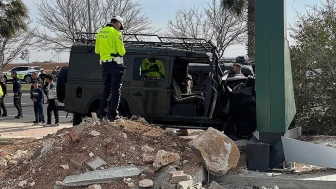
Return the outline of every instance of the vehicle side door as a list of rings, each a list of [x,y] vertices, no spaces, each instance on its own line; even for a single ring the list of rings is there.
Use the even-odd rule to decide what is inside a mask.
[[[19,67],[17,71],[17,78],[21,79],[22,81],[24,79],[25,75],[26,75],[29,68],[27,67]]]
[[[169,79],[170,69],[170,57],[164,56],[142,55],[129,56],[129,60],[133,60],[132,68],[131,69],[133,73],[133,77],[130,84],[129,91],[129,95],[128,95],[131,100],[129,104],[132,114],[136,115],[140,115],[144,117],[156,117],[165,116],[169,113],[170,95]]]

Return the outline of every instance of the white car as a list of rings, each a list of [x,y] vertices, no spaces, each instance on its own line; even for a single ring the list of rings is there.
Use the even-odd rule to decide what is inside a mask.
[[[32,79],[32,73],[34,72],[38,72],[39,74],[41,70],[45,70],[39,66],[17,66],[19,67],[15,67],[8,71],[7,72],[3,72],[3,75],[6,82],[9,81],[10,81],[14,78],[11,77],[11,73],[14,71],[16,71],[19,79],[25,81],[27,83],[31,83]]]

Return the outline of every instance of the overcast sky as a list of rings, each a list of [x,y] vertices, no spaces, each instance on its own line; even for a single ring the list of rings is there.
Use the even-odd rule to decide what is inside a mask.
[[[165,29],[168,22],[168,20],[174,20],[175,16],[175,12],[181,9],[188,9],[194,6],[198,6],[200,7],[204,4],[205,0],[133,0],[138,1],[141,5],[144,13],[151,19],[154,26],[159,29]],[[319,0],[287,0],[287,20],[289,24],[295,22],[296,11],[301,12],[305,12],[305,5],[311,5],[315,4],[319,2]],[[31,52],[31,56],[30,61],[44,61],[49,60],[58,61],[58,56],[54,56],[51,52]],[[245,45],[235,45],[228,48],[224,56],[229,57],[234,57],[246,54],[246,49]],[[36,4],[39,4],[41,0],[23,0],[28,7],[30,12],[31,18],[34,20],[38,16]],[[68,53],[62,53],[59,57],[60,62],[68,62],[69,57]],[[14,62],[23,62],[19,59]]]

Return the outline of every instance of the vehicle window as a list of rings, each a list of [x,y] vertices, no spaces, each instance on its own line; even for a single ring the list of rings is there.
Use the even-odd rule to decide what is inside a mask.
[[[14,68],[10,70],[13,72],[14,71],[18,71],[18,68]]]
[[[28,67],[17,67],[19,68],[15,71],[27,71],[28,69]]]
[[[40,67],[35,67],[32,69],[38,70],[38,71],[42,68]]]
[[[163,81],[165,77],[164,59],[156,58],[151,58],[137,57],[134,59],[133,74],[133,79],[136,80],[146,80]]]

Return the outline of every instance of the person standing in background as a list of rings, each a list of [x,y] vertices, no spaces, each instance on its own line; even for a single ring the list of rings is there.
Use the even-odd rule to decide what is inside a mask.
[[[15,71],[14,70],[11,74],[11,75],[13,79],[13,92],[14,94],[13,103],[16,108],[18,112],[18,115],[14,117],[17,119],[19,119],[23,117],[21,102],[22,93],[21,90],[21,83],[20,79],[17,78],[17,72]]]
[[[0,86],[2,90],[3,94],[4,95],[0,96],[0,116],[5,117],[7,116],[7,110],[5,106],[4,99],[4,98],[7,94],[7,87],[4,79],[1,75],[0,78]],[[2,111],[2,115],[1,113]]]

